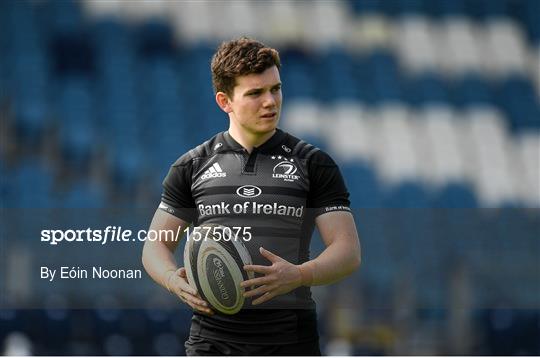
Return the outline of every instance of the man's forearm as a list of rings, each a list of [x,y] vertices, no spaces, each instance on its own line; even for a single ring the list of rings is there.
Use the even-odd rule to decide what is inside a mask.
[[[172,252],[164,245],[158,242],[146,242],[143,249],[142,260],[144,268],[153,280],[165,288],[169,289],[167,281],[171,274],[175,272],[178,268]]]
[[[360,255],[357,250],[353,250],[342,242],[335,242],[327,247],[318,257],[299,266],[302,276],[302,285],[309,286],[314,286],[330,284],[339,281],[354,272],[360,266]]]

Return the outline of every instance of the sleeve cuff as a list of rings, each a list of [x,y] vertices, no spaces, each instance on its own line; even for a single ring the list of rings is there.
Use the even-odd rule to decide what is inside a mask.
[[[194,209],[190,208],[175,208],[168,204],[162,201],[159,205],[158,209],[162,210],[184,221],[189,223],[193,222],[194,218],[193,215]]]

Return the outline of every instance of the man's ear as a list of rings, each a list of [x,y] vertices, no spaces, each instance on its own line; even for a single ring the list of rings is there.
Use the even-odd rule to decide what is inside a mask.
[[[232,108],[230,104],[230,100],[227,94],[223,92],[217,92],[215,96],[215,98],[216,102],[221,109],[226,113],[230,113],[232,112]]]

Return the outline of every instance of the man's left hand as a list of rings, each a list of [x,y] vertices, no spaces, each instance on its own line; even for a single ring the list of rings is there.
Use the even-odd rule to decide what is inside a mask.
[[[267,301],[275,297],[289,292],[300,286],[302,281],[302,277],[299,267],[289,262],[269,251],[261,247],[259,252],[272,263],[270,266],[254,265],[244,265],[245,270],[265,275],[263,276],[241,282],[241,287],[246,289],[243,297],[248,297],[261,296],[251,302],[254,306]],[[255,287],[250,290],[247,290],[251,286]]]

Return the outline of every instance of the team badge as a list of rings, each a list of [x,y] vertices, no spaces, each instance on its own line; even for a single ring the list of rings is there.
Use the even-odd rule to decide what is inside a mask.
[[[294,164],[294,159],[288,159],[284,157],[280,156],[272,156],[271,158],[275,160],[280,160],[273,168],[273,172],[272,177],[278,179],[283,179],[284,181],[293,182],[301,177],[296,174],[298,170],[295,163]]]

